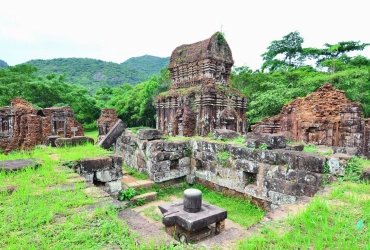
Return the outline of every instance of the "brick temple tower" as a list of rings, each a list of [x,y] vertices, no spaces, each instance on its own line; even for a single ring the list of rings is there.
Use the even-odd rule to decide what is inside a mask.
[[[230,78],[231,68],[234,62],[230,48],[222,33],[217,32],[208,39],[188,45],[182,45],[176,48],[172,53],[168,69],[170,70],[171,86],[169,91],[159,94],[156,98],[157,121],[156,128],[171,136],[181,135],[186,136],[193,136],[195,135],[206,136],[215,129],[229,129],[244,134],[246,129],[246,99],[239,91],[232,88],[230,82]]]

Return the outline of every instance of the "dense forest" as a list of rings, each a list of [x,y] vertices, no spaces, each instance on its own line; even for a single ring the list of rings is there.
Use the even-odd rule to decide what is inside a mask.
[[[100,60],[84,58],[60,58],[48,60],[32,60],[25,63],[30,64],[38,68],[37,75],[44,76],[51,74],[65,74],[65,81],[71,83],[81,85],[88,89],[89,93],[93,93],[100,88],[109,87],[117,87],[125,83],[133,85],[140,83],[147,80],[152,76],[159,73],[162,68],[168,64],[168,58],[163,58],[151,56],[144,56],[142,57],[132,58],[120,64],[111,62],[107,62]]]
[[[264,118],[278,114],[283,105],[298,97],[303,97],[315,90],[326,82],[330,82],[338,89],[346,91],[346,96],[352,101],[361,102],[365,117],[370,117],[370,59],[360,55],[351,57],[347,54],[352,51],[361,51],[370,44],[351,41],[345,41],[334,44],[326,44],[321,48],[307,48],[303,47],[304,40],[297,31],[289,33],[280,40],[272,41],[266,52],[261,55],[264,62],[259,70],[252,70],[246,66],[234,68],[231,75],[231,84],[245,95],[248,101],[247,112],[248,124],[253,124]],[[20,96],[29,101],[38,107],[69,105],[74,109],[77,120],[83,123],[87,130],[95,127],[94,121],[100,116],[100,108],[107,107],[115,108],[120,118],[129,126],[155,126],[155,114],[154,97],[159,93],[167,90],[170,84],[169,71],[164,67],[158,74],[146,79],[135,85],[126,80],[118,81],[112,85],[98,85],[93,94],[84,86],[75,85],[81,83],[77,81],[73,82],[66,69],[73,66],[60,67],[57,71],[50,71],[46,76],[44,71],[40,72],[33,65],[18,65],[0,69],[0,106],[9,105],[9,99]],[[136,59],[129,59],[126,64],[140,72],[150,73],[149,69],[137,64]],[[81,71],[88,78],[99,72],[94,69],[87,72]],[[107,72],[117,69],[112,63],[112,68],[106,67]],[[139,79],[139,76],[128,75],[133,79]]]

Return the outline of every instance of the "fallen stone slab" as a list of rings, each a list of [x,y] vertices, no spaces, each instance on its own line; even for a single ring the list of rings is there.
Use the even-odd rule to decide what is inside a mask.
[[[213,135],[214,139],[229,140],[231,140],[236,139],[236,138],[241,136],[240,134],[232,130],[226,129],[215,129],[213,133]]]
[[[90,137],[84,136],[75,136],[71,138],[72,142],[72,146],[79,145],[87,143],[94,144],[94,139]]]
[[[126,128],[126,124],[122,122],[123,121],[119,119],[109,132],[105,135],[105,137],[100,140],[96,145],[101,147],[105,149],[109,149],[116,141],[118,137],[122,135]]]
[[[259,147],[265,143],[268,149],[278,149],[285,148],[286,146],[286,140],[284,136],[280,134],[263,134],[251,132],[246,134],[246,146],[249,147],[253,147],[257,148]]]
[[[16,171],[21,170],[28,167],[36,167],[34,168],[41,166],[41,159],[31,158],[27,159],[10,160],[0,161],[0,169],[2,169],[6,171],[6,172],[11,171]]]
[[[82,136],[75,136],[77,137],[67,138],[57,138],[55,141],[55,145],[58,147],[70,146],[83,145],[81,144],[89,143],[94,144],[94,139],[90,137]]]
[[[162,132],[156,129],[139,129],[137,135],[138,133],[138,139],[143,140],[152,140],[161,139],[162,137]]]

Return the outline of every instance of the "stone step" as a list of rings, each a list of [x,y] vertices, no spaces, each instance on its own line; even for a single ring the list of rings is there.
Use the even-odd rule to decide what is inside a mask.
[[[110,197],[108,193],[98,188],[99,187],[91,186],[93,187],[89,187],[83,190],[87,197],[92,198],[99,198]]]
[[[86,182],[86,179],[84,177],[78,176],[79,177],[72,178],[68,178],[66,181],[66,183],[81,183]]]
[[[155,200],[157,197],[157,192],[148,192],[150,193],[146,193],[132,197],[130,201],[130,202],[132,205],[136,205],[137,201],[140,199],[144,198],[146,202],[149,202]]]
[[[128,183],[123,180],[124,181],[120,181],[129,188],[130,187],[134,188],[135,190],[139,190],[140,188],[147,189],[151,189],[154,182],[150,180],[137,180],[132,182],[128,182]]]
[[[75,173],[71,173],[67,172],[66,177],[67,179],[71,179],[81,177],[79,174]]]

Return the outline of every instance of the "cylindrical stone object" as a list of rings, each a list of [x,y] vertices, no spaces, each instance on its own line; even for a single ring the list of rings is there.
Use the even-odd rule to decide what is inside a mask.
[[[202,200],[202,193],[200,190],[196,189],[186,189],[184,192],[184,203],[183,201],[184,207],[184,211],[191,213],[196,213],[200,211],[201,210]]]

